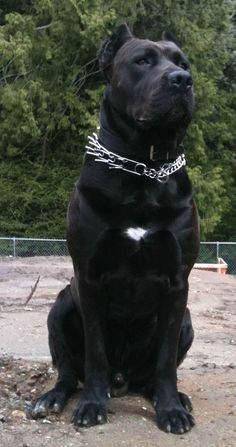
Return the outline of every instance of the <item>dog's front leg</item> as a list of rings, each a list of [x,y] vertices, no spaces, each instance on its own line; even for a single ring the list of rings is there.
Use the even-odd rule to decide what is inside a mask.
[[[156,371],[153,400],[157,418],[157,423],[160,428],[165,431],[180,434],[190,430],[194,424],[194,420],[183,403],[189,399],[184,394],[178,393],[177,386],[177,358],[179,337],[181,325],[187,301],[188,286],[186,283],[185,287],[172,288],[166,297],[162,297],[162,301],[158,313],[158,357]]]
[[[99,307],[97,299],[97,291],[95,287],[91,285],[80,275],[78,283],[81,310],[82,310],[83,321],[85,340],[85,376],[84,387],[81,399],[78,406],[75,411],[72,419],[75,425],[87,427],[93,425],[105,423],[107,420],[107,413],[106,406],[109,395],[108,364],[105,351],[104,336],[102,324],[102,317],[99,311]]]

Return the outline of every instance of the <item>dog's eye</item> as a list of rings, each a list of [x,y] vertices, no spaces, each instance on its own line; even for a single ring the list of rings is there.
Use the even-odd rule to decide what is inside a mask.
[[[183,69],[184,70],[189,70],[190,68],[190,66],[187,62],[183,61],[179,63],[179,67]]]
[[[136,60],[136,64],[139,65],[150,65],[150,64],[149,60],[145,58],[141,58],[141,59]]]

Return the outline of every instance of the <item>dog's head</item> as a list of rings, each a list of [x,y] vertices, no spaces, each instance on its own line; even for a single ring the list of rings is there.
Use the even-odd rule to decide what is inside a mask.
[[[189,62],[184,54],[174,41],[174,37],[169,33],[164,33],[161,40],[156,42],[145,39],[134,38],[126,24],[121,26],[103,44],[98,54],[99,65],[103,71],[108,84],[106,93],[106,97],[112,107],[122,116],[140,130],[163,129],[183,132],[191,120],[194,107],[193,85],[190,66]]]

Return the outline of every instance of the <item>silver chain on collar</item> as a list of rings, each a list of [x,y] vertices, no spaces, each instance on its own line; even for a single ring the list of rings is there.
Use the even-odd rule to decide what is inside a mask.
[[[138,162],[134,160],[123,157],[110,151],[105,148],[99,143],[97,134],[93,132],[93,136],[88,137],[89,142],[86,146],[87,151],[86,153],[95,157],[95,161],[100,162],[106,163],[109,165],[109,169],[118,169],[134,174],[141,176],[145,176],[158,181],[159,182],[164,183],[168,181],[170,175],[174,173],[186,165],[185,155],[181,154],[174,162],[164,163],[159,170],[152,168],[148,168],[146,164]]]

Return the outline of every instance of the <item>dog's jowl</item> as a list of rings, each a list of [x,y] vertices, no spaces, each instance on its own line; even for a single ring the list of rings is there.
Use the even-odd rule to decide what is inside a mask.
[[[134,38],[126,25],[122,25],[104,43],[98,54],[99,63],[107,83],[101,107],[101,120],[99,134],[89,137],[83,168],[68,209],[67,241],[74,268],[74,277],[69,285],[60,292],[48,318],[49,340],[52,359],[58,370],[58,379],[54,388],[37,400],[32,411],[33,417],[43,417],[49,412],[60,412],[81,381],[84,385],[82,395],[72,417],[75,426],[87,426],[103,423],[107,420],[107,402],[110,396],[119,396],[130,390],[146,394],[153,402],[157,425],[166,432],[182,433],[190,430],[194,424],[190,399],[177,390],[177,368],[184,358],[193,341],[193,331],[187,303],[189,274],[197,256],[199,243],[197,213],[188,176],[185,167],[186,162],[182,142],[194,110],[193,85],[189,62],[170,34],[164,34],[158,42]]]

